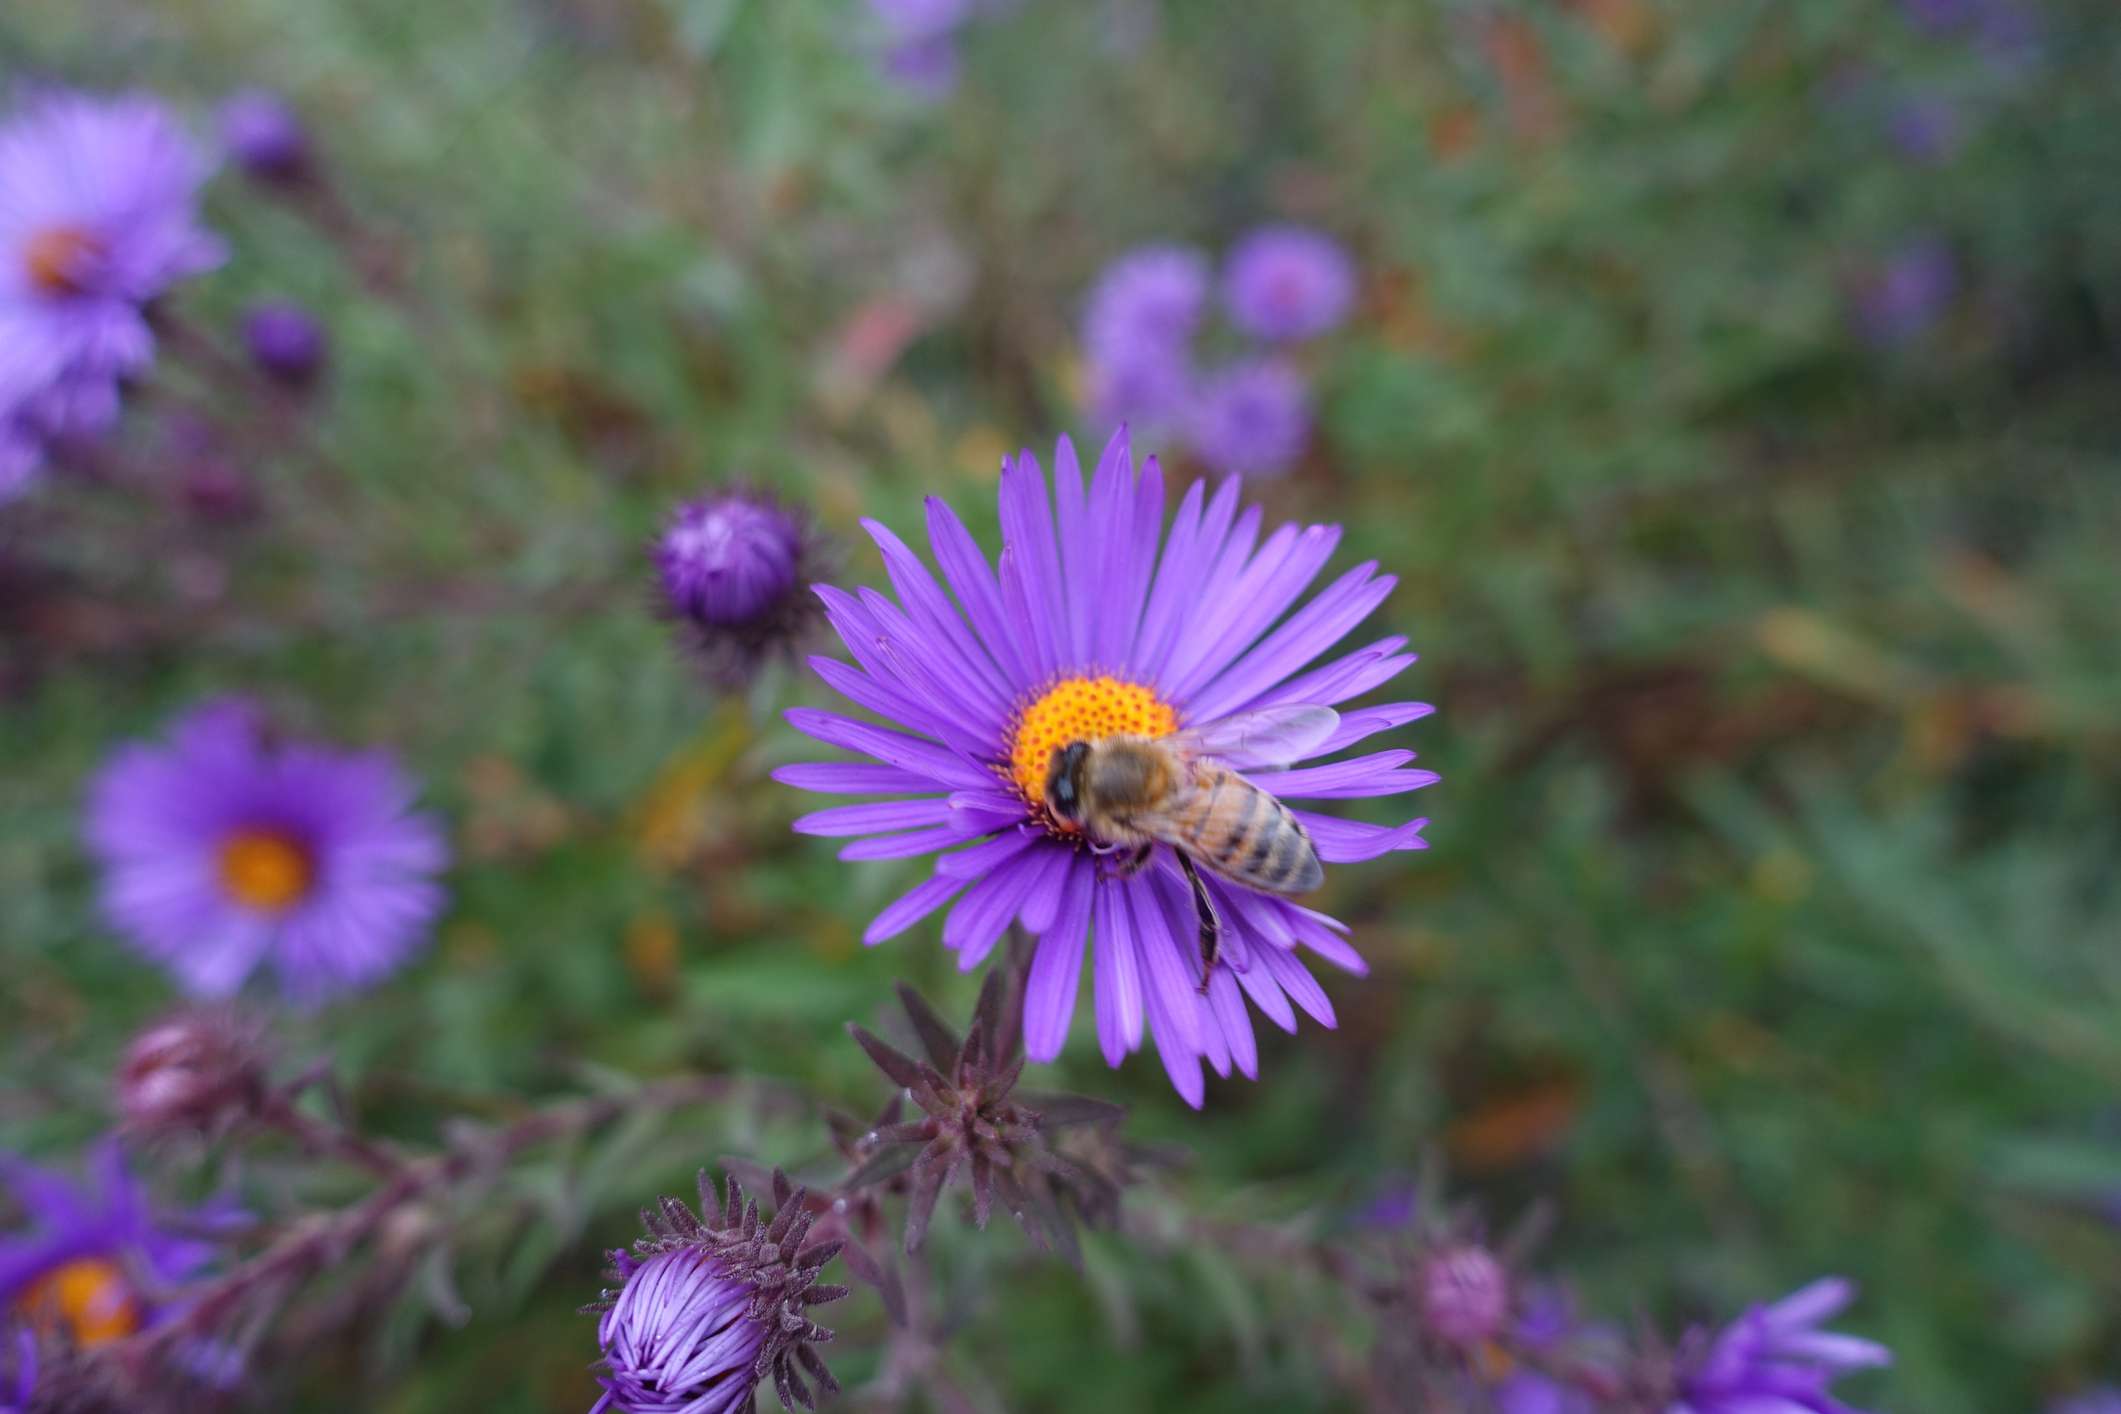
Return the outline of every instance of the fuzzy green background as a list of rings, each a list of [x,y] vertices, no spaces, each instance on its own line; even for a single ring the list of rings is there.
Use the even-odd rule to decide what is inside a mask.
[[[1441,711],[1402,734],[1445,779],[1418,799],[1433,849],[1334,871],[1322,905],[1352,923],[1372,976],[1324,975],[1341,1027],[1262,1032],[1261,1081],[1213,1081],[1201,1115],[1175,1099],[1151,1053],[1108,1073],[1083,1015],[1053,1084],[1126,1101],[1134,1133],[1194,1155],[1142,1200],[1151,1212],[1341,1221],[1436,1158],[1498,1228],[1546,1197],[1558,1223],[1540,1258],[1605,1318],[1678,1330],[1836,1271],[1864,1284],[1846,1327],[1891,1344],[1899,1364],[1848,1386],[1859,1406],[1937,1414],[2024,1411],[2121,1365],[2121,39],[2109,0],[2045,6],[2035,51],[2001,55],[1880,1],[1027,0],[970,27],[959,94],[926,108],[873,74],[865,6],[824,0],[75,0],[0,11],[0,80],[155,89],[199,120],[246,83],[284,91],[311,121],[343,209],[338,240],[230,172],[209,196],[234,258],[175,298],[181,317],[221,339],[251,299],[297,298],[332,330],[331,386],[292,418],[228,397],[210,368],[169,365],[134,400],[106,484],[58,483],[1,516],[0,1143],[58,1162],[106,1123],[112,1057],[172,996],[96,919],[76,811],[101,756],[209,693],[251,692],[304,730],[403,753],[452,829],[452,907],[429,953],[382,990],[282,1028],[292,1058],[329,1054],[368,1126],[413,1143],[609,1070],[782,1076],[866,1114],[881,1090],[842,1024],[877,1021],[899,976],[963,1009],[973,993],[927,925],[866,951],[861,926],[913,876],[788,832],[805,801],[765,774],[803,751],[777,711],[827,694],[793,674],[717,703],[648,615],[644,544],[673,500],[737,475],[809,501],[843,542],[843,583],[883,581],[858,516],[913,534],[923,494],[948,496],[993,545],[992,487],[1003,450],[1104,439],[1077,406],[1079,299],[1104,263],[1140,241],[1226,246],[1257,221],[1293,217],[1342,235],[1364,272],[1356,318],[1303,355],[1321,399],[1318,438],[1294,477],[1258,487],[1272,514],[1344,522],[1340,567],[1375,556],[1402,582],[1376,621],[1424,655],[1400,684]],[[544,1159],[501,1199],[438,1217],[424,1283],[387,1322],[319,1355],[286,1409],[586,1410],[599,1247],[629,1239],[634,1209],[724,1153],[815,1164],[828,1152],[813,1113],[738,1105]],[[1098,1236],[1082,1275],[946,1212],[934,1245],[942,1297],[962,1318],[945,1364],[982,1409],[1267,1410],[1340,1408],[1315,1362],[1316,1292],[1200,1244],[1177,1255]],[[1923,239],[1952,251],[1957,291],[1914,338],[1867,340],[1853,309],[1883,261]],[[173,428],[201,417],[261,489],[256,519],[209,525],[171,494]],[[1960,131],[1943,161],[1902,155],[1885,109],[1908,93],[1951,103]],[[840,1308],[834,1368],[854,1388],[875,1370],[882,1319],[867,1295]],[[913,333],[891,357],[864,360],[856,331],[896,320]]]

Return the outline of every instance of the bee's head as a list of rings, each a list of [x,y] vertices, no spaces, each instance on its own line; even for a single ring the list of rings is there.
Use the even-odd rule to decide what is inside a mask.
[[[1088,742],[1079,741],[1053,749],[1045,787],[1045,800],[1048,808],[1056,819],[1070,823],[1079,823],[1082,807],[1080,784],[1081,766],[1089,750]]]

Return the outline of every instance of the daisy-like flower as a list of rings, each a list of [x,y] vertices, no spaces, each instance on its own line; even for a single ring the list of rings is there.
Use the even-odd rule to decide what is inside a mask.
[[[1276,342],[1306,339],[1327,332],[1344,320],[1355,299],[1356,279],[1353,264],[1339,244],[1323,234],[1303,227],[1274,226],[1259,229],[1242,240],[1227,259],[1223,296],[1234,325],[1252,336]]]
[[[0,1315],[12,1316],[37,1331],[83,1349],[92,1349],[142,1331],[167,1312],[169,1293],[208,1264],[218,1250],[210,1236],[240,1229],[248,1218],[224,1200],[172,1217],[158,1216],[115,1140],[106,1140],[91,1152],[85,1184],[7,1155],[0,1155],[0,1176],[29,1224],[22,1231],[0,1235]]]
[[[712,678],[725,687],[742,685],[766,659],[795,646],[815,624],[819,606],[808,588],[819,572],[823,546],[806,517],[796,510],[755,492],[731,489],[679,505],[651,549],[661,613],[679,627],[686,643]]]
[[[1830,1395],[1831,1382],[1850,1371],[1891,1364],[1891,1352],[1875,1342],[1818,1328],[1841,1311],[1854,1299],[1854,1285],[1842,1278],[1823,1278],[1772,1304],[1754,1308],[1711,1340],[1695,1339],[1693,1352],[1683,1352],[1676,1392],[1666,1414],[1750,1414],[1769,1409],[1816,1414],[1859,1414]]]
[[[225,252],[221,242],[200,224],[197,195],[210,167],[165,106],[143,95],[103,99],[63,92],[42,97],[0,129],[0,422],[15,420],[37,436],[94,434],[105,429],[117,413],[117,382],[147,366],[155,349],[146,309],[176,282],[219,265]]]
[[[864,941],[877,944],[951,903],[941,935],[967,971],[980,965],[1013,920],[1039,938],[1022,1010],[1026,1050],[1037,1061],[1053,1060],[1066,1039],[1086,952],[1092,952],[1098,1037],[1109,1064],[1140,1048],[1145,1024],[1180,1095],[1197,1107],[1205,1095],[1200,1063],[1255,1076],[1258,1058],[1246,1000],[1287,1031],[1299,1008],[1330,1027],[1334,1009],[1300,957],[1306,950],[1358,975],[1366,969],[1338,922],[1299,903],[1206,877],[1204,888],[1219,921],[1221,962],[1203,974],[1197,906],[1171,849],[1158,847],[1140,869],[1046,804],[1054,757],[1072,744],[1126,734],[1157,738],[1264,709],[1310,708],[1311,718],[1387,683],[1413,661],[1402,637],[1385,637],[1320,666],[1311,666],[1380,604],[1395,582],[1368,562],[1345,573],[1300,609],[1297,603],[1339,543],[1338,527],[1285,525],[1261,540],[1261,510],[1240,507],[1238,483],[1188,488],[1164,536],[1164,481],[1153,457],[1136,473],[1124,430],[1108,445],[1087,491],[1072,444],[1060,441],[1053,487],[1028,451],[1004,463],[1000,492],[1003,545],[998,574],[954,512],[938,498],[927,501],[929,539],[950,594],[891,530],[868,523],[900,600],[820,586],[827,613],[855,661],[811,660],[829,684],[891,725],[802,708],[787,715],[803,734],[870,759],[781,767],[776,779],[805,790],[894,798],[821,810],[797,821],[801,833],[859,837],[840,853],[851,860],[942,854],[926,879],[875,917]],[[1396,795],[1434,782],[1402,749],[1280,772],[1260,770],[1238,750],[1223,761],[1277,802]],[[1328,867],[1423,847],[1423,819],[1386,827],[1290,809]],[[1342,713],[1305,755],[1328,756],[1430,712],[1425,704],[1401,702]]]
[[[1261,359],[1232,366],[1203,381],[1188,409],[1186,428],[1191,449],[1212,469],[1226,474],[1275,475],[1286,471],[1302,454],[1309,439],[1311,421],[1309,392],[1300,373],[1277,359]]]
[[[286,996],[311,1003],[373,983],[392,972],[424,941],[445,897],[435,878],[446,863],[446,846],[434,820],[412,809],[416,785],[387,754],[345,752],[275,740],[249,705],[225,701],[196,710],[177,723],[166,743],[133,743],[120,749],[95,779],[88,804],[85,837],[103,866],[101,900],[106,917],[139,950],[171,971],[185,992],[210,999],[230,996],[261,963],[271,962]]]
[[[840,1241],[805,1242],[814,1217],[806,1208],[806,1195],[775,1172],[776,1217],[766,1222],[732,1177],[720,1201],[704,1172],[699,1179],[700,1213],[671,1197],[643,1212],[651,1231],[630,1250],[615,1250],[609,1278],[623,1283],[584,1310],[601,1313],[598,1335],[603,1357],[599,1380],[606,1390],[589,1414],[728,1414],[755,1409],[754,1393],[761,1378],[771,1377],[784,1408],[816,1407],[806,1374],[827,1394],[839,1387],[811,1346],[833,1338],[807,1312],[845,1296],[848,1288],[818,1282],[822,1269],[841,1249]]]

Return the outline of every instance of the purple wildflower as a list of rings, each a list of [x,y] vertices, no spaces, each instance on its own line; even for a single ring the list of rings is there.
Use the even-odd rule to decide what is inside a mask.
[[[759,1379],[771,1375],[784,1408],[816,1407],[801,1374],[807,1373],[828,1393],[839,1388],[810,1345],[831,1340],[832,1334],[809,1318],[808,1310],[846,1295],[846,1287],[819,1284],[816,1277],[841,1247],[838,1241],[805,1244],[812,1221],[803,1193],[774,1174],[778,1215],[768,1224],[732,1178],[720,1203],[704,1172],[700,1178],[700,1214],[671,1197],[643,1212],[651,1231],[630,1251],[613,1250],[610,1277],[624,1284],[585,1309],[602,1312],[598,1334],[603,1357],[599,1381],[606,1390],[589,1414],[727,1414],[754,1409],[753,1394]]]
[[[157,1215],[115,1140],[104,1140],[89,1155],[89,1180],[84,1184],[10,1156],[0,1155],[0,1177],[29,1221],[28,1229],[0,1237],[0,1309],[20,1312],[34,1328],[64,1337],[70,1343],[88,1349],[121,1339],[153,1324],[166,1310],[167,1292],[205,1266],[218,1249],[206,1236],[235,1230],[248,1220],[227,1201],[216,1201],[167,1221]]]
[[[1920,238],[1898,249],[1858,285],[1853,308],[1858,329],[1867,340],[1879,346],[1911,342],[1931,328],[1949,304],[1958,287],[1957,268],[1949,248],[1938,238]]]
[[[1285,472],[1302,454],[1309,439],[1311,420],[1309,393],[1301,373],[1286,363],[1269,358],[1231,366],[1207,378],[1195,393],[1186,422],[1189,446],[1210,468],[1223,473],[1271,476]]]
[[[383,753],[352,754],[273,740],[249,706],[229,701],[196,710],[178,722],[166,743],[133,743],[118,751],[93,782],[85,836],[103,865],[102,905],[108,918],[138,949],[173,972],[184,991],[204,998],[229,996],[263,962],[270,960],[288,997],[311,1003],[372,983],[394,970],[421,944],[444,899],[434,877],[446,864],[446,846],[431,817],[413,811],[414,783]]]
[[[1107,266],[1086,302],[1082,332],[1093,410],[1100,421],[1157,425],[1178,415],[1192,382],[1191,344],[1205,308],[1209,282],[1208,262],[1196,251],[1175,246],[1147,246],[1132,251]]]
[[[0,1379],[0,1414],[29,1414],[38,1383],[38,1368],[36,1338],[30,1327],[24,1324],[10,1332],[0,1325],[0,1372],[5,1372],[5,1377]]]
[[[324,367],[328,352],[327,335],[317,320],[298,305],[282,302],[271,302],[254,306],[244,317],[242,330],[246,346],[255,365],[270,378],[292,389],[310,387]]]
[[[1273,342],[1302,340],[1327,332],[1345,320],[1355,298],[1356,278],[1352,263],[1339,243],[1318,232],[1295,226],[1273,226],[1256,230],[1241,241],[1228,257],[1224,279],[1224,300],[1234,324],[1245,333]]]
[[[1022,1016],[1028,1055],[1049,1062],[1063,1049],[1091,939],[1098,1037],[1110,1065],[1140,1047],[1145,1020],[1175,1087],[1195,1107],[1205,1097],[1200,1063],[1256,1076],[1257,1052],[1245,998],[1287,1031],[1298,1007],[1330,1027],[1334,1009],[1297,954],[1300,946],[1355,974],[1367,970],[1337,921],[1291,901],[1210,878],[1204,884],[1220,920],[1222,957],[1202,995],[1196,907],[1172,851],[1159,847],[1139,873],[1113,870],[1110,848],[1049,811],[1044,793],[1053,755],[1069,743],[1125,733],[1157,737],[1257,709],[1339,705],[1389,681],[1413,661],[1400,637],[1386,637],[1321,667],[1308,666],[1372,612],[1396,582],[1366,562],[1289,615],[1339,542],[1337,526],[1282,527],[1259,543],[1260,509],[1239,510],[1239,483],[1188,488],[1167,537],[1160,537],[1165,485],[1153,457],[1137,476],[1124,429],[1108,445],[1087,492],[1072,443],[1060,440],[1053,494],[1037,459],[1026,451],[1005,462],[999,491],[1003,541],[999,578],[956,515],[938,498],[927,501],[930,541],[956,605],[911,550],[883,525],[866,521],[901,600],[820,586],[818,592],[855,662],[811,660],[829,684],[897,728],[807,708],[787,713],[800,732],[873,760],[784,766],[775,778],[803,790],[901,798],[816,811],[795,822],[801,833],[861,837],[840,852],[847,859],[904,858],[946,850],[929,877],[873,919],[864,941],[881,943],[956,898],[941,931],[964,971],[979,966],[1014,919],[1038,939]],[[1434,782],[1403,749],[1274,774],[1233,748],[1225,762],[1282,800],[1337,799],[1404,793]],[[1424,848],[1421,819],[1386,827],[1293,810],[1327,865]],[[1405,702],[1351,711],[1304,755],[1322,757],[1428,713],[1427,705]]]
[[[248,89],[233,95],[223,103],[219,114],[222,143],[230,158],[257,179],[282,183],[300,180],[310,172],[311,153],[308,133],[297,112],[280,96],[264,89]]]
[[[117,416],[117,382],[144,369],[155,351],[146,308],[174,283],[220,264],[222,244],[199,224],[198,193],[209,168],[167,109],[149,97],[131,96],[105,99],[62,93],[38,99],[0,130],[0,383],[0,419],[12,443],[102,432]],[[20,481],[20,445],[5,455]]]
[[[126,1048],[116,1079],[117,1107],[127,1129],[141,1133],[189,1130],[213,1132],[228,1122],[258,1109],[266,1087],[266,1065],[261,1029],[228,1010],[215,1008],[187,1012],[156,1024],[139,1034]]]
[[[1711,1340],[1696,1340],[1692,1358],[1683,1360],[1669,1414],[1748,1414],[1768,1408],[1824,1414],[1858,1414],[1829,1394],[1828,1385],[1848,1371],[1891,1364],[1891,1352],[1873,1341],[1818,1329],[1819,1324],[1840,1312],[1853,1298],[1854,1286],[1844,1279],[1826,1277],[1773,1304],[1752,1309]]]
[[[689,644],[713,676],[726,686],[741,683],[772,653],[793,646],[816,620],[817,603],[805,589],[818,573],[821,546],[805,516],[759,493],[732,489],[679,505],[652,549],[661,613],[683,627]]]

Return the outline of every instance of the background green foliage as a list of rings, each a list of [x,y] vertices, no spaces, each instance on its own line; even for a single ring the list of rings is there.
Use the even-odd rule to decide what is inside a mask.
[[[801,750],[772,709],[822,692],[790,677],[717,705],[645,614],[639,548],[673,498],[737,474],[809,499],[846,539],[846,578],[880,581],[857,516],[912,530],[922,494],[947,495],[988,531],[999,453],[1075,430],[1073,317],[1102,263],[1143,239],[1225,245],[1263,217],[1310,220],[1346,237],[1366,271],[1356,324],[1306,355],[1323,399],[1320,443],[1269,507],[1347,523],[1343,564],[1375,555],[1403,577],[1382,619],[1415,640],[1433,850],[1333,876],[1324,905],[1353,922],[1373,975],[1328,978],[1341,1028],[1264,1034],[1261,1083],[1212,1083],[1205,1113],[1185,1111],[1148,1055],[1107,1074],[1083,1023],[1055,1082],[1128,1101],[1137,1131],[1194,1152],[1157,1211],[1349,1214],[1436,1155],[1498,1221],[1549,1195],[1561,1222],[1546,1255],[1605,1316],[1678,1326],[1840,1270],[1866,1286],[1852,1324],[1900,1353],[1863,1402],[1932,1414],[2010,1411],[2115,1368],[2121,1240],[2100,1199],[2121,1191],[2120,579],[2121,35],[2104,0],[2048,7],[2031,67],[1872,3],[1027,1],[972,28],[962,92],[929,110],[873,78],[860,6],[816,0],[79,0],[0,14],[6,75],[158,89],[199,112],[243,82],[284,89],[316,124],[350,244],[229,176],[211,199],[235,258],[177,302],[180,316],[219,338],[251,298],[298,297],[328,319],[339,360],[329,393],[291,418],[190,362],[143,390],[102,484],[60,483],[0,520],[9,700],[0,706],[1,1139],[52,1156],[101,1126],[108,1059],[169,995],[95,920],[74,822],[84,778],[110,746],[213,691],[256,693],[300,727],[405,753],[458,841],[452,911],[429,957],[379,994],[291,1024],[290,1050],[329,1050],[374,1129],[431,1139],[444,1115],[578,1087],[594,1068],[782,1076],[866,1112],[878,1090],[841,1024],[879,1016],[894,976],[969,1002],[930,926],[865,952],[859,928],[908,878],[787,833],[802,803],[765,776]],[[938,1238],[961,1383],[1007,1409],[1333,1407],[1299,1331],[1305,1299],[1205,1251],[1178,1259],[1100,1237],[1083,1276],[945,1220]],[[322,1360],[304,1409],[586,1408],[596,1247],[626,1238],[631,1208],[722,1152],[803,1164],[826,1152],[808,1112],[739,1105],[685,1130],[612,1135],[531,1219],[465,1215],[454,1280],[476,1313],[455,1332],[411,1316]],[[1926,236],[1954,251],[1960,290],[1921,336],[1883,348],[1858,337],[1850,300],[1882,258]],[[254,522],[207,525],[181,503],[174,424],[198,416],[261,489]],[[1882,110],[1912,92],[1955,103],[1965,140],[1941,165],[1897,155]],[[879,1317],[865,1298],[835,1353],[851,1381],[874,1367]],[[918,331],[895,357],[864,362],[848,332],[865,315]]]

